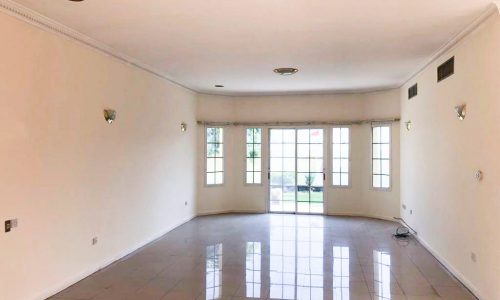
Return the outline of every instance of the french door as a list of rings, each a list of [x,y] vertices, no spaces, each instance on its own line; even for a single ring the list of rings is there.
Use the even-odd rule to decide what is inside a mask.
[[[318,128],[270,128],[269,134],[269,212],[297,213],[313,213],[320,214],[324,212],[324,129]]]

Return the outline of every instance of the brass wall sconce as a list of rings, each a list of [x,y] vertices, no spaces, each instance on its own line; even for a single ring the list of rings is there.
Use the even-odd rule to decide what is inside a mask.
[[[410,120],[406,122],[405,121],[405,126],[408,132],[409,131],[412,129],[413,125],[411,120]]]
[[[184,122],[182,122],[181,125],[181,132],[186,132],[187,130],[187,124]]]
[[[111,124],[112,123],[113,123],[116,118],[116,112],[115,110],[105,109],[104,112],[104,117],[107,123]]]
[[[455,107],[455,111],[459,120],[464,120],[466,115],[466,105],[464,104]]]

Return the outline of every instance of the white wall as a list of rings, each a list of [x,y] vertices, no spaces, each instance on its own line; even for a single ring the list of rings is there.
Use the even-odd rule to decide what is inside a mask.
[[[196,164],[195,95],[189,91],[60,36],[47,32],[6,15],[0,13],[0,104],[0,221],[18,217],[19,227],[8,233],[0,233],[0,299],[26,300],[43,299],[76,280],[195,216]],[[103,108],[117,109],[118,116],[115,124],[109,125],[103,119]],[[186,133],[181,133],[180,124],[184,120],[190,127]],[[96,235],[100,243],[91,247],[91,239]]]
[[[261,122],[322,121],[396,118],[400,116],[399,97],[399,90],[363,94],[254,97],[235,97],[202,95],[198,95],[197,119],[206,121]],[[330,186],[331,179],[328,171],[326,182],[329,186],[326,190],[327,214],[365,215],[390,219],[399,214],[399,123],[394,123],[392,128],[393,144],[393,186],[391,191],[375,191],[370,188],[371,184],[371,128],[370,124],[352,125],[352,173],[352,185],[349,189],[334,188]],[[267,191],[267,179],[265,175],[263,185],[257,186],[244,185],[245,155],[245,126],[230,126],[225,128],[226,183],[222,186],[205,187],[203,170],[205,162],[203,151],[198,152],[198,213],[203,214],[232,211],[247,212],[262,212],[266,211]],[[204,149],[204,126],[198,126],[198,147]],[[264,158],[268,150],[267,139],[267,130],[264,130],[263,145]],[[330,162],[326,160],[327,168],[330,169]],[[267,170],[267,160],[264,165],[264,170]]]
[[[409,119],[414,123],[411,132],[401,129],[401,202],[408,207],[401,214],[418,232],[419,238],[483,300],[500,300],[500,242],[498,233],[500,209],[500,122],[500,75],[500,16],[494,15],[452,49],[438,59],[401,89],[402,124]],[[455,55],[455,74],[441,83],[437,83],[436,67]],[[465,121],[459,121],[454,112],[454,106],[467,103],[467,115]],[[407,88],[417,82],[419,95],[407,101]],[[475,178],[476,169],[484,171],[484,181],[478,182]],[[470,258],[473,251],[477,256],[476,263]]]

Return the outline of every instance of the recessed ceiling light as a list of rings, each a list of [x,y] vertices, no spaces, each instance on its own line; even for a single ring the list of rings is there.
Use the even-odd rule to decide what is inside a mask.
[[[214,87],[219,88],[223,88],[224,86],[225,85],[217,84],[215,85],[214,86]]]
[[[292,75],[298,72],[298,68],[286,67],[284,68],[280,68],[274,69],[274,72],[281,75]]]

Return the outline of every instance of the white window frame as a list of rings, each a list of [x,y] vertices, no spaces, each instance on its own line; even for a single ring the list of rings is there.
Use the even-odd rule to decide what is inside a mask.
[[[329,155],[330,173],[329,185],[334,188],[339,189],[350,189],[352,186],[352,168],[351,163],[352,157],[351,159],[352,149],[352,126],[348,125],[338,125],[336,126],[331,126],[329,133],[329,145],[330,151]],[[349,141],[348,146],[349,144],[348,161],[348,179],[349,185],[333,185],[333,173],[334,175],[333,166],[333,144],[334,146],[333,139],[333,128],[349,128]]]
[[[243,176],[244,184],[250,186],[260,186],[264,184],[264,174],[263,170],[264,166],[263,164],[264,160],[263,150],[264,146],[263,140],[264,142],[264,128],[262,127],[245,127],[244,132],[245,145],[244,160],[245,160],[244,165]],[[260,170],[261,178],[260,183],[248,183],[247,180],[248,165],[247,148],[248,144],[247,139],[247,130],[249,129],[260,129],[261,131],[261,137],[260,144],[261,148],[260,157],[261,161],[260,166],[261,172]],[[253,171],[253,173],[257,173],[259,172]],[[255,143],[253,144],[257,144],[259,143]]]
[[[392,167],[392,161],[393,157],[392,148],[392,123],[372,123],[370,127],[370,151],[371,155],[370,160],[371,169],[370,176],[370,186],[372,190],[388,192],[392,191],[392,184],[393,186],[392,177],[393,172]],[[389,188],[381,187],[374,187],[373,182],[374,171],[373,166],[374,157],[373,156],[373,129],[376,127],[389,127],[389,175],[388,173],[389,179]],[[382,175],[381,173],[377,175]]]
[[[227,129],[225,127],[221,126],[206,126],[204,129],[204,182],[206,187],[219,187],[224,185],[225,184],[226,162],[225,142],[224,141],[227,133],[225,129]],[[223,135],[222,141],[220,144],[222,148],[222,150],[223,156],[221,157],[223,161],[222,182],[223,183],[220,183],[208,184],[207,179],[208,169],[207,164],[208,166],[208,154],[207,147],[208,149],[207,130],[210,128],[218,128],[222,129],[222,137]],[[215,175],[218,172],[214,172]]]

